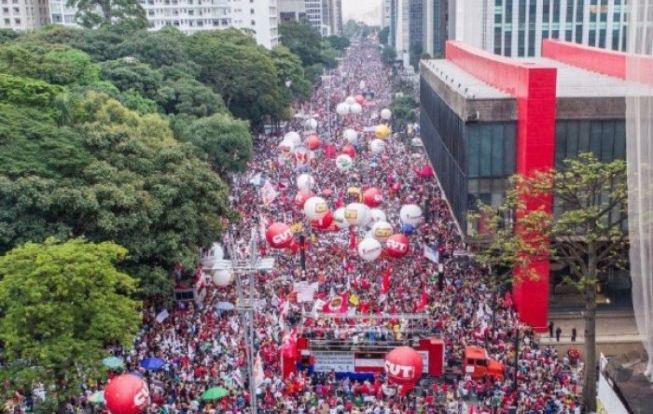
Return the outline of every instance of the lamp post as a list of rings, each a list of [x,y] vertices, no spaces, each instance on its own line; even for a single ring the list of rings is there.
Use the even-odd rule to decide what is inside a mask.
[[[322,76],[322,79],[324,83],[325,96],[326,100],[327,118],[326,117],[327,122],[327,126],[328,142],[331,142],[331,117],[330,98],[331,82],[332,75],[327,74]]]
[[[514,344],[515,351],[514,360],[513,386],[513,392],[517,392],[518,369],[519,368],[518,364],[519,356],[519,337],[520,335],[519,330],[519,326],[515,327]]]
[[[233,246],[227,245],[230,260],[216,260],[211,270],[232,270],[236,283],[236,290],[237,296],[236,311],[240,314],[241,324],[245,331],[247,366],[247,373],[251,398],[251,414],[257,414],[257,404],[256,387],[253,369],[254,369],[254,313],[256,301],[255,274],[260,271],[268,271],[274,268],[274,258],[258,256],[258,232],[253,228],[251,232],[249,257],[235,257]]]

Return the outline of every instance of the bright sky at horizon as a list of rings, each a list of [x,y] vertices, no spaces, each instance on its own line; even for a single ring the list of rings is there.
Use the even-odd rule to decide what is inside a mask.
[[[343,14],[343,19],[345,23],[348,19],[353,19],[357,21],[362,21],[369,25],[379,25],[381,20],[381,10],[382,0],[342,0]]]

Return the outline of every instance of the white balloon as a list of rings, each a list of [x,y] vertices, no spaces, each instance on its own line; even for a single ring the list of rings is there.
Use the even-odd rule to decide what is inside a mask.
[[[384,141],[380,139],[375,139],[370,142],[370,149],[373,154],[378,154],[384,151],[386,145]]]
[[[387,108],[383,108],[385,109],[382,109],[380,114],[382,119],[387,120],[389,120],[392,116],[392,112]]]
[[[359,88],[362,90],[365,89],[366,85],[365,81],[363,80],[361,80],[359,84]]]
[[[207,256],[209,258],[213,260],[222,260],[224,257],[224,250],[221,244],[217,242],[216,242],[212,244],[212,245]]]
[[[279,145],[279,149],[284,152],[292,152],[295,147],[295,144],[291,141],[287,140],[283,140]]]
[[[382,210],[378,209],[372,209],[370,210],[371,222],[375,223],[373,222],[387,221],[387,219],[386,215]]]
[[[297,181],[297,185],[298,189],[306,189],[310,190],[314,187],[315,183],[315,179],[309,174],[302,174],[298,176]]]
[[[320,197],[315,196],[309,198],[304,205],[304,213],[309,220],[318,220],[322,218],[327,214],[328,210],[328,206],[325,200]]]
[[[345,218],[351,225],[362,226],[366,225],[371,219],[369,208],[365,204],[359,203],[351,203],[345,207]]]
[[[233,280],[233,274],[230,270],[224,269],[220,269],[222,270],[217,270],[213,272],[213,281],[217,286],[224,287],[228,286]]]
[[[372,238],[365,238],[359,243],[357,248],[359,256],[364,260],[370,262],[378,258],[382,251],[382,247],[379,241]]]
[[[344,103],[339,103],[336,107],[336,113],[339,115],[346,115],[350,110],[350,106],[346,103],[342,102]]]
[[[360,114],[362,111],[362,107],[361,105],[357,103],[354,103],[350,105],[350,109],[351,113],[356,114]]]
[[[371,231],[372,237],[379,241],[384,242],[393,235],[393,229],[391,225],[386,221],[377,221],[372,227]]]
[[[311,118],[307,120],[306,121],[304,127],[309,130],[314,130],[316,129],[318,124],[316,120],[312,118]]]
[[[345,99],[345,103],[351,106],[352,105],[357,102],[354,96],[349,96]]]
[[[353,166],[353,161],[351,157],[349,155],[345,154],[340,154],[336,159],[336,166],[339,171],[344,172],[350,170]]]
[[[343,136],[350,144],[355,145],[357,142],[358,136],[358,132],[353,129],[348,128],[343,131]]]
[[[288,141],[292,142],[295,146],[299,146],[301,143],[301,139],[300,135],[296,132],[295,131],[291,131],[287,133],[286,133],[284,137],[284,141]]]
[[[400,210],[400,220],[402,224],[407,224],[415,226],[421,222],[422,218],[422,212],[421,208],[417,205],[413,204],[408,204],[402,206]]]
[[[348,228],[350,224],[349,223],[345,218],[345,209],[346,208],[343,207],[336,209],[334,213],[333,214],[333,218],[334,222],[338,228]]]

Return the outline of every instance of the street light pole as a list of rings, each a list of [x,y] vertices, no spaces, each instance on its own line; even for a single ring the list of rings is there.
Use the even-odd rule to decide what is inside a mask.
[[[237,258],[232,245],[226,245],[231,260],[224,260],[216,261],[212,270],[221,270],[228,269],[232,271],[236,280],[236,292],[237,296],[236,309],[239,314],[244,331],[246,346],[247,373],[251,402],[251,414],[257,414],[257,405],[256,386],[254,374],[254,338],[255,334],[254,325],[254,311],[256,302],[255,276],[258,271],[271,270],[274,266],[274,259],[267,257],[258,257],[258,241],[257,232],[254,227],[251,232],[249,258]],[[243,286],[245,280],[242,276],[246,276],[247,286]]]

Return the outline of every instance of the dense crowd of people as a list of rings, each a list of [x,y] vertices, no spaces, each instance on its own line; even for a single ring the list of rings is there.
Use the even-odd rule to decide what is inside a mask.
[[[228,234],[222,244],[231,247],[230,258],[248,257],[251,240],[256,232],[258,254],[275,257],[275,270],[256,273],[255,349],[253,355],[257,369],[257,408],[263,413],[403,413],[578,413],[582,364],[557,355],[555,349],[539,346],[532,331],[519,323],[509,293],[496,295],[483,269],[470,258],[435,177],[422,177],[418,170],[429,163],[422,150],[395,136],[387,138],[385,152],[374,156],[367,147],[375,132],[363,132],[380,122],[379,110],[389,104],[391,96],[390,69],[382,66],[377,45],[364,41],[353,45],[338,68],[316,88],[310,101],[296,104],[297,117],[281,132],[258,136],[255,153],[246,173],[232,178],[231,202],[241,219],[227,224]],[[146,309],[142,328],[133,350],[111,349],[112,354],[125,360],[123,371],[141,375],[149,383],[151,400],[147,413],[251,413],[244,329],[238,314],[228,304],[236,304],[235,286],[219,287],[207,283],[202,301],[176,302],[174,309]],[[284,379],[281,366],[280,349],[290,336],[360,341],[404,341],[417,337],[434,336],[444,339],[446,364],[453,367],[462,363],[464,346],[477,345],[486,349],[490,357],[504,364],[504,379],[474,379],[463,371],[459,378],[447,383],[441,378],[420,384],[405,396],[381,372],[366,381],[339,377],[332,373],[299,370]],[[313,191],[325,198],[333,211],[349,202],[347,188],[381,188],[385,199],[381,207],[398,233],[400,206],[411,203],[422,206],[424,219],[410,236],[411,251],[402,259],[381,257],[371,263],[359,259],[354,243],[365,237],[366,229],[327,232],[313,229],[294,202],[298,169],[294,157],[282,154],[278,147],[284,133],[291,130],[306,132],[306,118],[316,118],[322,145],[300,170],[309,172],[317,181]],[[298,249],[272,249],[260,231],[275,221],[287,223],[306,237],[305,270]],[[346,143],[341,134],[346,127],[359,131],[353,170],[341,173],[325,147],[332,145],[339,149]],[[343,293],[349,302],[346,318],[330,318],[316,311],[316,304]],[[70,412],[104,412],[102,406],[89,400],[104,384],[88,384],[84,394],[70,403]],[[367,93],[368,98],[361,115],[335,115],[335,105],[351,95]],[[301,280],[316,285],[313,300],[298,302],[292,286]],[[223,386],[231,393],[222,399],[203,401],[200,395],[212,386]],[[144,370],[138,363],[147,357],[161,358],[166,364],[159,370]],[[261,183],[270,182],[277,197],[266,206],[261,199]],[[424,245],[438,251],[438,262],[423,256]],[[422,314],[430,316],[420,320],[393,318],[400,314]],[[196,277],[209,279],[210,269],[199,269]],[[514,366],[516,334],[519,341],[517,373]],[[364,320],[360,315],[381,316]],[[119,372],[109,369],[109,378]]]

